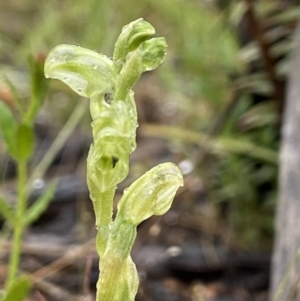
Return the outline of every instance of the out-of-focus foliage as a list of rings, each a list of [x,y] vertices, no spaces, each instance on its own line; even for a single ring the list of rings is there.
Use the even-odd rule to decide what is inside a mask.
[[[240,0],[186,0],[142,0],[138,1],[104,0],[86,0],[84,6],[80,0],[49,1],[13,0],[0,2],[0,73],[4,73],[16,86],[20,95],[26,95],[28,88],[20,78],[27,75],[23,71],[28,52],[35,54],[45,54],[56,45],[64,43],[75,44],[105,53],[112,53],[113,45],[119,30],[124,24],[141,17],[153,24],[159,34],[165,36],[169,44],[168,53],[164,66],[157,71],[164,97],[159,100],[159,110],[165,117],[167,123],[173,123],[182,129],[208,135],[210,139],[223,139],[222,141],[237,141],[256,146],[267,151],[277,152],[280,142],[280,112],[273,101],[274,87],[271,81],[258,43],[245,21],[248,1]],[[217,151],[205,147],[205,139],[198,144],[182,142],[180,138],[170,144],[173,149],[192,161],[197,165],[194,172],[203,179],[208,200],[226,203],[225,217],[233,227],[236,240],[240,242],[259,243],[260,238],[269,237],[272,230],[272,217],[276,194],[277,168],[276,164],[258,159],[254,149],[246,154],[221,150]],[[300,15],[299,1],[257,0],[254,6],[256,21],[261,29],[276,63],[274,69],[279,80],[284,80],[288,67],[286,54],[292,49],[291,36],[296,21]],[[63,103],[74,96],[67,88],[57,83],[53,90],[55,94],[50,94],[50,103]],[[205,160],[199,160],[199,153],[205,151]],[[5,85],[0,81],[0,94]],[[63,109],[56,113],[63,118]],[[63,96],[56,91],[68,91]]]

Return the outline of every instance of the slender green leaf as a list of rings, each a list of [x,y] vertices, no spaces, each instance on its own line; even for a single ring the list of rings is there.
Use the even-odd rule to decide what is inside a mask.
[[[38,111],[42,105],[46,95],[48,83],[44,76],[44,64],[43,60],[29,56],[30,75],[31,93],[29,109],[27,110],[26,115],[23,121],[28,124],[33,124],[35,118]]]
[[[25,276],[21,276],[15,281],[7,293],[6,297],[1,301],[21,301],[25,299],[28,296],[31,285],[29,279]]]
[[[32,56],[29,57],[29,61],[31,80],[31,94],[36,98],[37,104],[35,105],[39,108],[42,104],[42,102],[45,98],[46,93],[48,84],[46,79],[44,75],[44,63],[43,59],[35,58]]]
[[[15,155],[17,150],[16,141],[17,123],[11,111],[10,110],[4,103],[0,102],[0,128],[7,148],[10,155],[14,156]]]
[[[56,183],[51,183],[47,188],[46,190],[36,201],[26,212],[25,225],[29,225],[31,224],[40,217],[42,213],[46,210],[55,192],[56,187]]]
[[[14,214],[11,208],[7,203],[1,196],[0,199],[0,213],[6,220],[12,224],[14,223]]]

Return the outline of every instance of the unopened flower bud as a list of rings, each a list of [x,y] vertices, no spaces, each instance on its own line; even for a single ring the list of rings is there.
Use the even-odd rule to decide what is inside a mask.
[[[123,66],[125,62],[127,54],[137,48],[138,48],[141,43],[151,37],[155,34],[155,30],[151,24],[147,22],[141,18],[134,21],[123,27],[122,31],[115,45],[114,55],[113,57],[115,72],[119,73]]]

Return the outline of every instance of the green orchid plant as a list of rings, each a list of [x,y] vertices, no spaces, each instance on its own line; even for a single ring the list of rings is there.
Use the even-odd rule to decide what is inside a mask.
[[[170,207],[178,187],[183,185],[182,173],[174,163],[163,163],[153,168],[138,179],[129,187],[125,189],[123,195],[118,204],[116,218],[112,220],[113,200],[117,185],[127,176],[129,169],[129,156],[136,147],[136,128],[138,127],[136,105],[132,88],[143,72],[153,70],[161,64],[166,53],[167,44],[164,38],[151,38],[155,33],[153,26],[141,18],[125,26],[116,42],[112,59],[96,52],[79,46],[67,45],[60,45],[54,48],[48,55],[45,62],[45,75],[49,78],[59,79],[80,95],[90,99],[90,109],[92,120],[93,145],[91,145],[87,161],[87,181],[95,213],[97,234],[96,246],[100,259],[99,265],[101,272],[97,285],[96,301],[127,301],[134,300],[138,287],[138,274],[130,254],[136,236],[138,224],[153,215],[163,215]]]

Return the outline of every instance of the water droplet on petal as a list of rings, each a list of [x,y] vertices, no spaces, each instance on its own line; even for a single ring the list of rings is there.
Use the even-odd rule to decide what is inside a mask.
[[[149,189],[148,192],[149,196],[150,195],[152,194],[154,190],[153,189]]]

